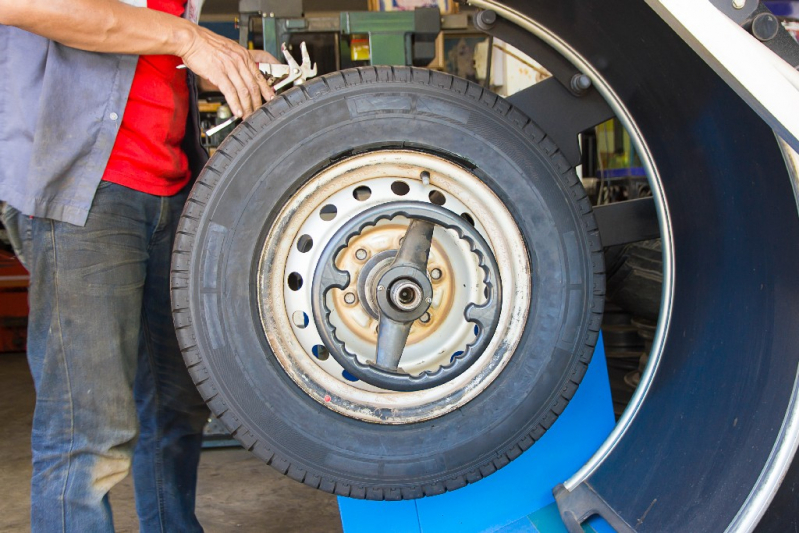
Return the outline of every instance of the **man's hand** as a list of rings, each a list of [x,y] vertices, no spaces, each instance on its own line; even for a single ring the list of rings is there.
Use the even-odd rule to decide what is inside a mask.
[[[278,64],[279,62],[270,54],[262,50],[248,50],[251,58],[256,64],[265,63]],[[201,92],[221,92],[220,88],[206,79],[198,76],[198,87]],[[274,98],[274,89],[270,86],[271,95],[265,98],[266,102]]]
[[[256,50],[248,51],[234,42],[201,27],[195,26],[193,36],[188,42],[184,50],[179,51],[179,55],[189,69],[215,86],[222,92],[235,115],[244,118],[260,107],[262,100],[270,101],[274,96],[274,91],[267,83],[265,78],[258,68],[258,63],[277,63],[276,59],[270,54],[264,51]]]

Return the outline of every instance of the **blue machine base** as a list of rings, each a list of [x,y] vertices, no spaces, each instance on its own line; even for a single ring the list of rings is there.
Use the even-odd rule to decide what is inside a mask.
[[[604,350],[600,336],[591,364],[576,394],[563,413],[541,439],[519,458],[489,477],[456,491],[438,496],[398,502],[375,502],[339,497],[339,503],[344,533],[471,533],[486,532],[509,533],[561,533],[566,531],[559,518],[552,491],[556,485],[565,481],[581,467],[599,447],[615,425]],[[583,528],[587,531],[607,531],[605,524],[594,523]]]

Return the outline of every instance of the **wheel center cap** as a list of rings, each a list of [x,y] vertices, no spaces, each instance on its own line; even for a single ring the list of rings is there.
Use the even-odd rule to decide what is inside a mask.
[[[410,266],[397,266],[388,269],[381,277],[377,283],[375,299],[381,313],[398,322],[411,322],[420,318],[431,307],[433,291],[432,285],[425,272]]]

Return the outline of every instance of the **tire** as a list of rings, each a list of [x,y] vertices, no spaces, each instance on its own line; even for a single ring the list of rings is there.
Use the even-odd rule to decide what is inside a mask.
[[[605,251],[605,260],[607,272],[607,299],[633,315],[653,321],[657,321],[660,312],[663,283],[663,269],[662,246],[660,239],[654,239],[611,248]]]
[[[247,449],[290,478],[325,491],[355,498],[398,500],[438,494],[473,483],[506,465],[539,439],[565,408],[586,371],[597,340],[604,300],[604,265],[598,231],[585,190],[556,147],[532,121],[502,99],[475,84],[451,76],[422,69],[379,67],[349,70],[324,76],[279,96],[240,125],[214,155],[196,183],[184,211],[175,248],[172,275],[174,318],[185,360],[197,386],[215,415]],[[498,261],[503,306],[493,343],[473,365],[488,365],[474,395],[454,385],[469,376],[470,369],[442,385],[420,391],[382,391],[406,402],[396,412],[361,402],[372,388],[338,379],[334,388],[344,393],[346,402],[303,370],[317,364],[302,346],[308,319],[287,323],[289,301],[269,284],[286,284],[285,266],[273,260],[290,244],[293,255],[299,234],[286,232],[305,204],[297,199],[317,177],[354,161],[380,161],[393,157],[398,161],[430,161],[459,175],[469,175],[469,185],[506,211],[519,233],[490,232],[496,214],[485,212],[485,239],[499,258],[504,252],[516,262]],[[458,200],[447,188],[443,210]],[[428,186],[423,182],[408,180],[413,187]],[[324,380],[342,377],[327,373]],[[311,328],[322,328],[311,318]]]

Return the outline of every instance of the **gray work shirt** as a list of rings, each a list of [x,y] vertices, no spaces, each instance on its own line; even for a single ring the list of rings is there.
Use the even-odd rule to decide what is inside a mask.
[[[0,25],[0,199],[28,215],[58,220],[84,226],[95,193],[105,170],[123,116],[139,56],[88,52],[71,48],[16,28]],[[192,98],[183,148],[188,156],[193,176],[199,173],[207,157],[200,143],[195,80],[189,75],[189,92]],[[146,7],[146,0],[122,0],[129,4]],[[197,0],[190,0],[189,8],[197,8]]]

